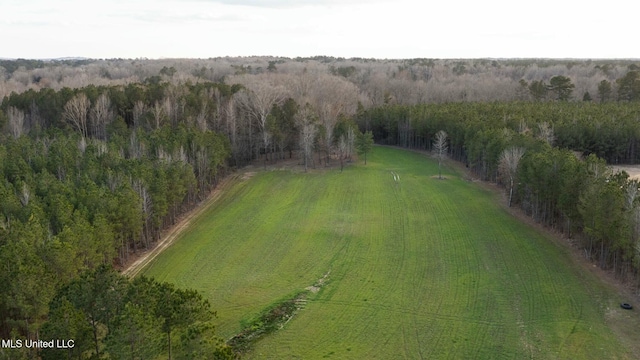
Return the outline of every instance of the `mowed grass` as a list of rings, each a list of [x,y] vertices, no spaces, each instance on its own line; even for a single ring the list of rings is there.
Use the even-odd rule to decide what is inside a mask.
[[[620,300],[611,289],[573,263],[569,255],[538,232],[513,218],[496,203],[495,195],[478,187],[450,169],[444,169],[445,180],[436,180],[437,164],[424,156],[406,151],[379,147],[370,155],[368,165],[359,164],[345,169],[303,174],[286,171],[262,172],[235,185],[176,242],[143,271],[145,275],[203,291],[218,313],[218,333],[227,339],[268,306],[304,290],[328,273],[326,283],[317,294],[310,294],[306,304],[284,328],[260,340],[246,358],[265,359],[400,359],[473,359],[522,358],[597,359],[634,358],[608,327],[605,319]],[[394,181],[393,170],[399,177],[399,182]]]

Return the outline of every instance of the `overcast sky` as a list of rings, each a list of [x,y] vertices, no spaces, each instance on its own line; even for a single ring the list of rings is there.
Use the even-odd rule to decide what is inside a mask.
[[[501,0],[447,0],[438,2],[413,0],[186,0],[0,0],[0,58],[48,58],[71,57],[110,58],[203,58],[223,56],[271,55],[289,57],[323,55],[346,57],[401,58],[541,58],[640,58],[638,35],[640,2],[615,0],[597,2],[552,0],[521,2]]]

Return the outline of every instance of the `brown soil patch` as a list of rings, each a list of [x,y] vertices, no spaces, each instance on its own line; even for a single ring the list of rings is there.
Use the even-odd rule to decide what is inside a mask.
[[[313,293],[317,293],[324,286],[327,279],[331,271],[330,269],[327,273],[325,273],[323,277],[317,280],[315,284],[311,286],[305,288],[305,290],[311,291]]]
[[[312,292],[312,293],[316,293],[319,292],[320,288],[321,287],[315,286],[310,286],[304,289],[307,290],[308,290]]]
[[[247,180],[254,176],[257,173],[254,171],[252,172],[245,172],[241,178],[242,181]]]
[[[630,179],[640,180],[640,165],[621,165],[619,166],[612,166],[614,172],[622,171],[626,171],[629,175]]]

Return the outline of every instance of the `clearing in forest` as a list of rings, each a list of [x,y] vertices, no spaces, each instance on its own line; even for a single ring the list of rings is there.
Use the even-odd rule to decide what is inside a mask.
[[[606,318],[620,312],[617,293],[571,261],[570,254],[536,231],[512,217],[496,202],[495,195],[445,168],[446,181],[431,177],[438,173],[437,163],[422,155],[397,149],[375,148],[366,166],[360,164],[337,171],[298,173],[287,171],[261,172],[228,188],[218,201],[199,216],[184,234],[142,271],[145,275],[203,291],[218,314],[218,333],[228,339],[272,304],[299,294],[322,278],[322,286],[308,291],[303,307],[283,328],[259,340],[245,358],[268,359],[299,358],[407,359],[550,358],[592,359],[633,358],[633,354],[607,325]],[[617,319],[638,318],[634,313],[619,313]]]
[[[625,171],[629,174],[630,179],[640,180],[640,165],[617,165],[612,167],[614,171],[614,172]]]

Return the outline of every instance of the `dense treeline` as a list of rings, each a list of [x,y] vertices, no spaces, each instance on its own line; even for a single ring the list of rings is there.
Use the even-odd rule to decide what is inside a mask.
[[[498,146],[492,148],[487,142],[504,142],[510,135],[505,129],[513,133],[541,137],[541,126],[548,126],[552,132],[554,146],[573,150],[585,154],[594,154],[612,164],[631,164],[640,162],[640,121],[640,102],[609,102],[601,104],[586,102],[509,102],[490,102],[485,103],[468,103],[430,104],[411,106],[389,106],[369,109],[358,118],[361,126],[372,129],[377,142],[403,146],[429,148],[432,136],[440,129],[444,129],[451,137],[451,154],[457,161],[465,161],[475,168],[484,179],[495,180],[497,167],[489,167],[488,159],[497,160],[502,149]],[[478,148],[475,142],[488,144],[483,148]],[[469,141],[473,137],[477,141]]]
[[[361,112],[358,116],[359,127],[372,130],[377,142],[421,149],[431,149],[435,133],[443,129],[449,136],[449,154],[454,159],[465,163],[476,174],[484,180],[502,182],[513,194],[513,201],[539,222],[558,229],[580,240],[587,256],[598,261],[601,267],[614,270],[617,275],[638,277],[640,270],[640,214],[639,185],[637,181],[630,181],[626,173],[614,174],[604,159],[610,162],[636,162],[640,160],[637,145],[640,138],[640,104],[631,102],[597,104],[556,102],[552,103],[515,102],[511,103],[460,103],[380,107]],[[515,178],[509,182],[509,167],[514,169]],[[510,156],[515,149],[523,149],[520,156]]]
[[[12,331],[35,339],[48,312],[49,302],[61,285],[75,279],[82,272],[106,264],[126,262],[131,252],[147,247],[159,237],[162,230],[175,222],[177,217],[205,197],[224,173],[230,152],[227,137],[211,130],[210,115],[205,108],[214,102],[206,94],[231,91],[230,87],[218,84],[202,84],[169,88],[167,84],[149,83],[120,87],[30,91],[3,99],[0,115],[4,126],[10,130],[2,135],[0,146],[0,257],[3,267],[0,274],[3,291],[0,295],[0,334],[5,339]]]

